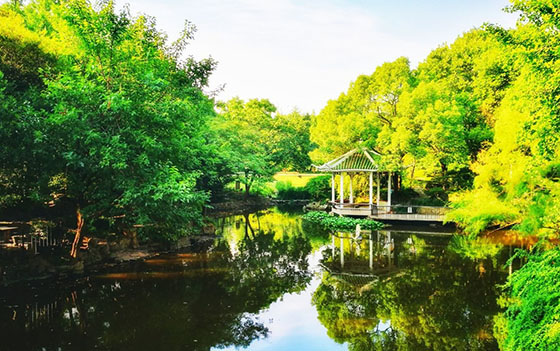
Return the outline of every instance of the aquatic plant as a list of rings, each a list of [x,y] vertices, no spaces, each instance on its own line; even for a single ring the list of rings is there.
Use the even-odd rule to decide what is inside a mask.
[[[382,228],[384,225],[378,221],[367,219],[359,219],[347,217],[333,216],[325,212],[315,211],[306,213],[303,217],[303,219],[320,225],[326,229],[333,231],[338,230],[354,230],[358,224],[365,229],[369,229],[374,230]]]

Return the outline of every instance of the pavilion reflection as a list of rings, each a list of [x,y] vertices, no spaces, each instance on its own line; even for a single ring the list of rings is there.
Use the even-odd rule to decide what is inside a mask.
[[[371,231],[369,230],[363,230],[355,233],[345,232],[339,232],[331,234],[330,248],[329,253],[325,252],[322,264],[328,271],[334,274],[343,274],[366,275],[378,277],[386,276],[396,272],[400,269],[399,264],[399,257],[403,255],[414,255],[418,250],[415,244],[415,239],[411,236],[407,236],[405,239],[398,237],[396,242],[395,237],[392,231],[388,230]]]

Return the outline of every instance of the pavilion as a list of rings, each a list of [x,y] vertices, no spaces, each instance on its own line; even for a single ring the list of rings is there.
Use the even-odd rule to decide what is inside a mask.
[[[343,215],[367,216],[373,214],[374,207],[377,213],[380,207],[390,210],[391,206],[391,170],[383,169],[380,164],[381,155],[374,151],[366,148],[358,147],[320,166],[314,166],[318,171],[332,174],[331,187],[332,185],[331,198],[334,213]],[[358,173],[364,173],[369,174],[369,203],[354,203],[353,184],[353,178]],[[387,192],[387,205],[381,206],[380,192],[381,188],[380,181],[380,173],[388,173]],[[344,174],[348,174],[350,178],[348,200],[347,204],[345,201],[344,185]],[[338,202],[336,198],[335,177],[336,174],[340,175],[339,195]],[[373,204],[373,178],[374,172],[376,175],[376,205]]]
[[[359,147],[320,166],[314,166],[318,171],[332,174],[331,195],[332,213],[344,216],[369,217],[377,220],[400,221],[411,221],[444,222],[447,207],[433,206],[393,205],[391,197],[391,175],[393,170],[383,167],[382,155],[370,149]],[[353,177],[359,173],[365,173],[369,175],[369,203],[354,203],[353,184]],[[387,190],[387,203],[381,203],[380,193],[381,187],[379,176],[384,173],[388,173]],[[348,199],[347,203],[344,194],[344,177],[345,173],[350,178]],[[335,178],[336,174],[340,175],[339,196],[336,200]],[[376,204],[373,203],[373,173],[376,173]]]

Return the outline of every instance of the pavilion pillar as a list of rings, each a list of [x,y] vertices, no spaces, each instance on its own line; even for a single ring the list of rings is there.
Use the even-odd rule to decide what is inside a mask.
[[[350,180],[349,187],[349,203],[352,204],[354,203],[353,198],[353,179],[354,175],[353,173],[349,173]]]
[[[331,179],[331,202],[333,202],[334,203],[336,199],[335,184],[335,174],[333,171]]]
[[[388,206],[390,207],[391,205],[391,177],[392,174],[390,170],[388,173],[388,192],[387,196],[388,200]],[[390,208],[388,209],[390,210]]]
[[[340,204],[343,204],[344,202],[344,176],[342,172],[340,172]]]
[[[379,171],[377,171],[377,187],[376,200],[376,204],[378,208],[380,205],[380,178]]]
[[[369,175],[369,209],[372,209],[373,201],[373,172],[370,172]]]

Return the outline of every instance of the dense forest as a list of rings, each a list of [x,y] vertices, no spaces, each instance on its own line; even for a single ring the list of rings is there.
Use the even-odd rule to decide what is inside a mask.
[[[74,230],[71,255],[75,257],[82,232],[113,231],[126,234],[133,230],[143,237],[172,240],[195,233],[202,224],[205,206],[223,196],[233,179],[244,183],[247,196],[279,170],[305,171],[356,146],[364,145],[383,154],[383,161],[398,171],[402,188],[437,193],[454,208],[448,219],[457,223],[468,235],[475,236],[490,228],[506,228],[541,239],[528,255],[526,266],[512,275],[506,288],[512,298],[503,303],[508,308],[496,324],[503,350],[551,350],[560,345],[558,275],[560,251],[554,247],[560,231],[560,93],[560,6],[551,0],[514,0],[507,10],[521,15],[516,28],[505,29],[489,24],[463,34],[452,43],[436,48],[414,69],[404,57],[377,67],[371,75],[358,76],[345,93],[330,102],[315,116],[294,112],[282,116],[268,99],[216,101],[207,81],[218,63],[211,59],[195,60],[187,54],[197,28],[189,21],[177,40],[171,43],[149,15],[133,17],[126,8],[118,11],[111,0],[93,6],[86,0],[34,0],[24,4],[14,1],[0,6],[0,205],[5,213],[25,217],[63,218],[68,229]]]

